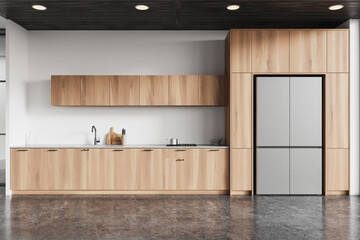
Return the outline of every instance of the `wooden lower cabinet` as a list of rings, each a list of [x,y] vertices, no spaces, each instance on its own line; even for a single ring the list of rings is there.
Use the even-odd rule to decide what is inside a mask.
[[[230,179],[231,179],[230,187],[231,191],[243,191],[243,192],[247,191],[251,192],[252,190],[252,174],[253,170],[252,165],[252,149],[231,149],[231,158],[230,156],[231,161],[230,165],[231,165]]]
[[[339,193],[342,191],[349,191],[349,149],[326,149],[326,182],[327,194],[332,194],[332,190],[335,195],[337,191]]]
[[[229,149],[11,149],[11,190],[16,191],[140,191],[162,191],[167,190],[180,191],[199,190],[203,191],[214,190],[229,190]]]
[[[79,149],[62,149],[58,150],[52,149],[31,149],[27,150],[19,149],[11,149],[11,189],[14,190],[85,190],[87,187],[87,166],[87,152],[83,152]]]
[[[165,190],[229,190],[229,164],[228,149],[193,149],[189,150],[181,149],[170,149],[166,150],[164,166]]]
[[[129,150],[115,149],[90,149],[89,153],[88,164],[88,172],[87,176],[88,182],[87,190],[135,190],[139,188],[139,182],[136,177],[137,177],[138,162],[136,160],[139,151],[130,149]]]

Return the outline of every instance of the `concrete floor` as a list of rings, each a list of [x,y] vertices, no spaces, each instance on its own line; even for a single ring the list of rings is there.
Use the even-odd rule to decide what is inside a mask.
[[[0,239],[170,239],[360,239],[360,197],[337,197],[275,196],[239,197],[199,195],[193,196],[71,196],[14,196],[10,198],[4,196],[4,188],[0,188]]]

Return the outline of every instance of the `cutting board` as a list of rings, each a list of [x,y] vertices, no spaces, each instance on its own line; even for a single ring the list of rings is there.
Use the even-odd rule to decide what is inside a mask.
[[[121,140],[122,134],[118,134],[114,132],[114,127],[112,127],[111,126],[110,131],[107,135],[107,145],[121,145]]]

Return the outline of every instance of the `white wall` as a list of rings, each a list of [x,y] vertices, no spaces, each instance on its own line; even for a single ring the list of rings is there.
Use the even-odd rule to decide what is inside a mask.
[[[360,95],[359,74],[360,63],[359,60],[360,50],[359,46],[360,42],[359,29],[360,25],[358,19],[354,20],[350,20],[350,131],[350,189],[350,193],[353,195],[360,195],[360,179],[359,174],[360,170],[359,159],[359,149],[360,145],[359,136],[360,131],[359,127],[360,121],[359,115],[360,103],[359,93]]]
[[[7,106],[7,127],[6,131],[7,135],[6,142],[7,147],[6,160],[6,194],[10,194],[10,153],[9,146],[20,145],[25,144],[25,137],[27,130],[27,88],[26,84],[28,75],[28,32],[24,29],[13,22],[7,19],[6,28],[6,36],[7,76],[7,97],[8,101]]]
[[[204,107],[200,108],[182,107],[97,107],[54,107],[50,105],[50,76],[57,74],[98,74],[139,75],[212,74],[223,75],[225,71],[224,60],[226,31],[56,31],[29,31],[29,67],[28,102],[29,143],[34,144],[81,144],[92,143],[91,125],[96,125],[103,142],[110,126],[115,126],[115,131],[120,132],[122,127],[127,129],[128,139],[128,144],[161,144],[166,142],[166,138],[177,137],[183,143],[209,143],[211,139],[224,137],[225,131],[224,107]]]

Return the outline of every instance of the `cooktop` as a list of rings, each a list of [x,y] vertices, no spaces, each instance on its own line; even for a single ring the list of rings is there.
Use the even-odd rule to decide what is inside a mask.
[[[174,145],[168,144],[165,146],[173,146],[177,147],[175,146],[184,147],[197,146],[196,144],[180,144]]]

